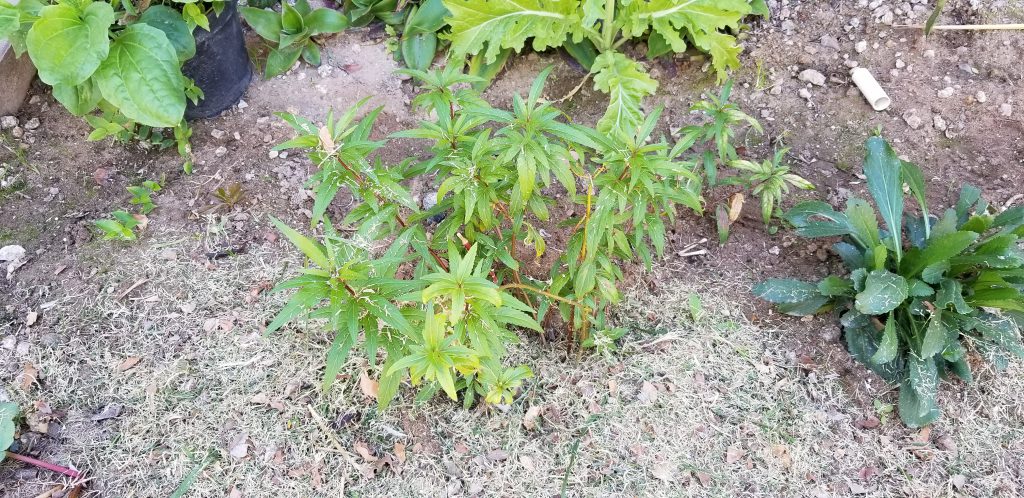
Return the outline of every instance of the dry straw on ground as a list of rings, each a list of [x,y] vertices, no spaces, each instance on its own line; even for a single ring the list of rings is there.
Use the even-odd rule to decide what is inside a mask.
[[[168,496],[209,450],[220,457],[201,472],[187,496],[341,496],[554,496],[564,491],[567,496],[845,496],[860,492],[869,496],[1018,495],[1024,492],[1024,412],[1016,397],[1024,388],[1024,372],[1017,366],[1000,376],[982,375],[977,385],[947,387],[941,401],[947,412],[923,443],[892,414],[876,429],[859,428],[857,423],[874,411],[853,403],[843,378],[823,359],[813,368],[785,347],[788,330],[755,328],[738,309],[746,306],[742,283],[714,284],[700,289],[701,309],[694,318],[689,297],[698,291],[684,283],[665,284],[659,296],[635,291],[617,314],[631,329],[618,353],[565,360],[558,347],[526,339],[509,360],[530,363],[537,374],[513,406],[469,411],[439,398],[417,405],[407,389],[392,409],[378,414],[359,379],[363,364],[353,358],[333,392],[322,396],[317,385],[329,336],[313,324],[262,338],[259,329],[283,301],[264,290],[301,263],[284,245],[253,247],[248,253],[216,261],[214,268],[184,255],[203,252],[194,240],[126,249],[109,272],[89,279],[100,290],[61,300],[41,316],[42,328],[2,331],[30,344],[28,350],[0,350],[0,363],[39,367],[39,386],[27,393],[16,386],[14,372],[4,372],[4,387],[25,408],[44,400],[54,412],[64,412],[42,456],[87,470],[97,495],[123,497]],[[15,483],[11,496],[33,496],[51,476],[20,471],[6,462],[0,471],[0,482]],[[122,292],[141,279],[146,281],[120,299]]]

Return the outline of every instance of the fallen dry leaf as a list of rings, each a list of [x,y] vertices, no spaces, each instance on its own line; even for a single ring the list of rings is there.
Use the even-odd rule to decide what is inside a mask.
[[[670,482],[674,480],[672,465],[668,462],[657,462],[650,469],[652,475],[657,479],[666,482]]]
[[[868,481],[874,476],[878,474],[878,468],[871,466],[865,466],[860,469],[858,473],[858,477],[862,480]]]
[[[658,390],[656,386],[650,382],[644,381],[641,387],[640,392],[637,399],[643,403],[652,403],[657,400],[658,396]]]
[[[234,487],[233,486],[229,492],[228,497],[229,498],[243,498],[243,495],[241,491]]]
[[[707,487],[711,484],[711,475],[705,472],[699,471],[695,473],[697,477],[702,486]]]
[[[407,456],[406,453],[406,444],[396,442],[394,445],[393,450],[397,459],[400,464],[405,464]]]
[[[735,193],[730,197],[729,201],[728,218],[730,223],[734,223],[740,216],[745,199],[744,195],[741,193]]]
[[[784,468],[790,468],[792,465],[792,458],[790,454],[788,446],[781,444],[776,444],[772,446],[772,453],[780,465]]]
[[[117,372],[124,372],[134,367],[141,361],[141,357],[134,356],[130,356],[121,362],[117,367]]]
[[[247,456],[249,447],[248,444],[248,435],[244,432],[237,435],[230,443],[228,447],[230,456],[235,459],[242,459]]]
[[[110,178],[111,174],[110,170],[101,167],[96,169],[93,173],[93,177],[96,184],[100,186],[106,185]]]
[[[466,454],[469,452],[469,448],[463,443],[460,442],[455,444],[454,449],[455,452],[461,454]]]
[[[487,453],[486,456],[487,459],[493,462],[503,461],[508,459],[509,455],[506,451],[501,449],[496,449],[498,450],[493,450]]]
[[[528,409],[524,416],[523,421],[523,426],[528,430],[534,430],[537,426],[538,420],[541,414],[542,409],[539,405],[534,405]]]
[[[250,399],[250,403],[261,404],[265,405],[270,403],[269,397],[264,393],[258,393]]]
[[[376,400],[378,396],[379,385],[378,382],[369,377],[368,372],[365,368],[361,372],[359,380],[359,385],[362,392],[366,397]]]
[[[20,385],[24,391],[30,391],[36,383],[38,379],[38,369],[30,363],[27,362],[23,364],[23,371],[21,375]]]
[[[90,418],[90,420],[94,422],[98,422],[110,419],[117,418],[120,414],[122,408],[120,404],[113,403],[108,405],[100,412]]]
[[[731,446],[727,448],[726,457],[726,462],[730,464],[735,463],[739,461],[746,455],[746,451],[736,446]]]
[[[209,318],[204,321],[203,328],[204,332],[212,332],[220,325],[220,320],[216,318]]]
[[[34,311],[26,313],[25,322],[26,326],[30,327],[36,323],[38,319],[38,313]]]
[[[378,460],[378,459],[369,448],[365,442],[361,441],[356,441],[353,446],[355,450],[362,458],[368,462],[374,462]]]

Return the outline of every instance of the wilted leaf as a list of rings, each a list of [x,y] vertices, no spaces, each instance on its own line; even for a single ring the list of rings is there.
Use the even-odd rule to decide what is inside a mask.
[[[26,327],[30,327],[36,323],[38,319],[38,312],[33,311],[26,314],[25,323]]]
[[[370,462],[374,462],[378,460],[378,459],[369,448],[365,442],[361,441],[356,441],[353,446],[355,450],[365,461]]]
[[[378,397],[379,383],[368,376],[368,371],[364,369],[360,374],[359,385],[362,392],[366,397],[376,400]]]
[[[746,455],[746,451],[736,446],[731,446],[727,449],[726,456],[726,462],[730,464],[736,463],[742,459]]]
[[[535,405],[528,409],[523,419],[523,426],[528,430],[533,430],[537,427],[537,423],[542,411],[541,406]]]
[[[237,435],[228,445],[229,455],[235,459],[242,459],[247,456],[249,447],[247,434],[243,432]]]
[[[117,367],[117,372],[124,372],[134,367],[141,361],[141,357],[134,356],[130,356],[121,362]]]
[[[730,197],[729,201],[728,218],[731,223],[735,222],[739,217],[742,211],[745,199],[745,196],[741,193],[737,192]]]
[[[657,479],[666,482],[670,482],[674,480],[673,471],[673,467],[670,462],[659,461],[655,463],[650,470],[652,475]]]
[[[790,468],[793,463],[788,446],[781,444],[774,444],[771,449],[773,456],[776,458],[780,466],[784,468]]]
[[[91,421],[96,422],[102,421],[118,417],[120,414],[122,408],[120,404],[114,403],[108,405],[100,412],[90,418]]]
[[[32,389],[38,378],[38,369],[30,363],[23,363],[23,371],[21,377],[20,385],[24,391],[29,391]]]
[[[397,459],[400,464],[405,464],[407,456],[406,453],[406,445],[402,443],[396,442],[394,445],[393,450]]]
[[[637,399],[643,403],[652,403],[657,400],[658,396],[658,390],[656,386],[648,381],[644,381],[641,387],[640,392]]]

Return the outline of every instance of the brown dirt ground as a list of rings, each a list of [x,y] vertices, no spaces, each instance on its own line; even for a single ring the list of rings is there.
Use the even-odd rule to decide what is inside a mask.
[[[877,431],[859,429],[856,422],[876,412],[874,402],[895,402],[890,389],[848,358],[827,319],[799,321],[773,314],[747,294],[752,283],[774,275],[823,276],[837,265],[817,258],[823,249],[784,232],[765,234],[753,205],[735,228],[729,245],[717,247],[712,220],[689,216],[672,228],[669,256],[655,273],[642,275],[621,315],[640,332],[627,340],[622,356],[569,362],[529,339],[518,354],[540,374],[511,412],[465,412],[443,403],[415,406],[406,398],[392,413],[378,414],[357,393],[358,364],[339,394],[324,398],[315,388],[325,340],[321,332],[299,330],[287,339],[261,340],[254,333],[281,302],[258,291],[300,263],[283,243],[268,241],[268,213],[300,226],[312,203],[300,186],[312,167],[301,157],[268,159],[269,147],[290,137],[290,129],[271,114],[285,109],[317,120],[366,96],[384,108],[378,129],[382,136],[416,122],[407,105],[414,89],[397,76],[377,31],[362,29],[333,38],[324,52],[330,75],[306,66],[275,80],[255,82],[244,97],[248,106],[194,125],[195,174],[183,175],[175,153],[84,140],[88,126],[67,114],[38,82],[18,117],[43,123],[22,140],[0,135],[0,159],[25,180],[18,188],[0,192],[0,245],[21,243],[32,257],[9,281],[0,278],[0,335],[11,348],[0,349],[0,392],[35,413],[43,402],[56,414],[48,432],[24,437],[34,454],[91,471],[93,491],[103,496],[167,496],[194,463],[187,452],[204,452],[203,440],[223,450],[241,432],[253,440],[248,458],[216,461],[198,480],[194,496],[224,496],[234,487],[250,496],[335,496],[347,489],[358,495],[557,495],[564,480],[571,495],[845,495],[863,490],[874,495],[1024,494],[1021,406],[1014,396],[1023,372],[1012,369],[1009,382],[986,376],[974,386],[947,386],[947,413],[922,455],[913,453],[916,433],[891,420]],[[1024,190],[1024,73],[1018,63],[1024,44],[1019,33],[957,33],[921,40],[912,33],[873,23],[869,9],[851,2],[790,2],[795,28],[788,34],[782,20],[756,24],[749,34],[733,100],[763,122],[766,135],[744,137],[749,156],[762,157],[780,140],[792,149],[793,168],[819,186],[814,195],[836,202],[864,192],[858,174],[863,140],[877,127],[927,174],[933,203],[949,202],[963,183],[973,183],[1000,206]],[[717,89],[698,58],[683,56],[650,64],[662,88],[649,105],[666,105],[664,133],[693,121],[689,105]],[[89,232],[90,221],[128,204],[125,186],[164,177],[147,232],[137,244],[100,242]],[[485,95],[500,106],[525,88],[543,66],[556,64],[547,97],[560,98],[584,75],[557,53],[518,57]],[[309,417],[305,404],[322,409],[346,448],[366,440],[378,456],[394,458],[393,441],[408,444],[409,461],[400,477],[385,469],[372,479],[353,471]],[[875,114],[847,82],[846,56],[873,70],[895,101],[889,111]],[[38,496],[55,478],[5,462],[0,467],[0,495]],[[1023,22],[1022,8],[1006,1],[977,13],[953,1],[949,22]],[[202,216],[216,187],[241,183],[249,200],[228,216]],[[593,123],[604,108],[602,95],[586,88],[564,106],[577,121]],[[705,296],[711,318],[700,327],[686,321],[680,296]],[[830,79],[804,100],[796,74],[810,67]],[[287,403],[280,415],[248,402],[266,389]],[[528,406],[544,408],[540,433],[520,425]],[[96,423],[90,417],[117,402],[127,415]],[[39,382],[27,390],[21,387],[26,362],[40,367]],[[207,261],[207,253],[245,246],[244,255]],[[393,161],[420,149],[405,142],[385,153]],[[660,405],[636,395],[647,381],[661,394]],[[143,358],[139,369],[117,373],[117,365],[130,355]],[[693,244],[709,250],[705,256],[679,258],[675,252]],[[902,117],[913,109],[925,124],[913,130]],[[863,38],[879,45],[857,55],[852,45]],[[836,36],[841,50],[821,46],[822,35]],[[935,114],[949,123],[946,134],[932,127]],[[847,36],[842,27],[856,16],[863,22]],[[647,344],[663,336],[681,338],[652,348]],[[26,327],[26,314],[39,311],[39,323]],[[1016,108],[1011,118],[999,114],[1004,102]],[[936,96],[946,86],[956,90],[950,99]],[[808,381],[800,359],[820,379]],[[119,294],[141,279],[147,281],[123,297]],[[336,208],[343,212],[351,200],[340,196]],[[210,136],[214,128],[228,132],[220,141]],[[893,76],[897,58],[907,66]],[[713,361],[692,352],[724,356]]]

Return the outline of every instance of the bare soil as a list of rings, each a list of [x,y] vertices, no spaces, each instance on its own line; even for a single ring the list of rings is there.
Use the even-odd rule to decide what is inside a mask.
[[[175,152],[84,140],[89,127],[63,110],[38,81],[18,118],[42,123],[19,139],[0,131],[0,164],[20,180],[0,192],[0,245],[21,244],[31,257],[8,281],[0,274],[0,397],[18,402],[27,415],[19,450],[86,471],[92,496],[168,496],[208,450],[221,456],[202,471],[188,496],[513,496],[751,495],[848,496],[1021,495],[1024,491],[1024,409],[1017,398],[1024,381],[1019,365],[999,375],[984,370],[974,385],[947,384],[943,393],[944,418],[927,434],[905,428],[885,407],[895,402],[893,389],[848,358],[830,317],[801,320],[778,316],[748,295],[752,284],[773,276],[819,277],[839,269],[825,245],[810,244],[785,231],[766,233],[751,202],[726,245],[718,247],[712,219],[687,215],[669,232],[672,248],[654,273],[639,273],[618,318],[632,329],[617,354],[566,359],[558,348],[527,337],[515,354],[538,373],[515,404],[500,411],[467,411],[439,400],[416,405],[407,391],[390,411],[378,414],[358,386],[364,366],[353,359],[335,391],[325,396],[316,387],[329,337],[315,327],[299,327],[265,339],[258,333],[284,299],[264,292],[301,262],[268,228],[268,214],[302,226],[313,202],[303,185],[313,166],[301,156],[269,157],[270,147],[291,137],[291,130],[272,113],[284,110],[318,120],[365,97],[384,108],[377,131],[382,137],[419,119],[407,109],[414,88],[400,77],[377,29],[349,31],[327,42],[322,70],[303,66],[274,80],[253,82],[241,105],[214,119],[194,123],[195,174],[183,175]],[[964,183],[976,184],[995,205],[1021,203],[1024,159],[1024,38],[1013,32],[946,33],[923,40],[914,32],[876,23],[871,10],[854,2],[786,2],[786,15],[755,24],[745,39],[744,68],[735,74],[734,101],[761,121],[767,132],[742,137],[747,155],[759,159],[785,143],[795,170],[819,186],[811,195],[841,206],[849,196],[865,196],[860,174],[863,141],[879,126],[900,153],[923,168],[935,204],[949,204]],[[665,105],[663,134],[695,121],[689,105],[718,88],[699,57],[686,55],[648,64],[662,86],[648,106]],[[499,106],[525,90],[542,67],[556,64],[546,96],[555,100],[574,88],[585,73],[558,53],[516,57],[485,96]],[[164,186],[141,241],[129,244],[100,241],[91,230],[91,221],[129,204],[125,186],[160,178]],[[55,476],[6,461],[0,464],[0,496],[35,497],[60,482]],[[1024,7],[1010,0],[972,9],[968,2],[951,2],[947,23],[1024,22]],[[876,114],[851,87],[846,60],[871,69],[893,99],[893,108]],[[574,119],[591,125],[602,113],[606,97],[587,86],[563,106]],[[215,189],[240,183],[248,199],[230,213],[207,214]],[[422,151],[420,144],[403,141],[384,153],[391,162]],[[808,67],[828,76],[825,87],[809,86],[796,76]],[[694,319],[686,305],[691,293],[703,297],[703,316]],[[707,255],[679,257],[684,247],[706,248]],[[334,210],[350,209],[351,199],[340,195]],[[709,205],[729,195],[725,190],[709,194]],[[863,54],[853,48],[862,39],[869,43]]]

